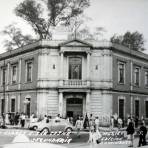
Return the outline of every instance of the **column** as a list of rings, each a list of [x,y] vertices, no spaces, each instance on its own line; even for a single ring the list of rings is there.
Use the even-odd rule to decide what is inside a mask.
[[[62,118],[63,112],[63,93],[61,92],[59,92],[59,113]]]
[[[18,89],[20,89],[21,85],[21,69],[22,65],[21,67],[22,59],[19,59],[19,64],[18,69],[19,67],[19,72],[18,77],[19,75],[18,82]]]
[[[90,92],[87,92],[86,95],[86,112],[89,117],[90,114]]]
[[[90,84],[90,52],[87,52],[87,86],[91,85]]]
[[[7,113],[9,109],[8,104],[8,94],[5,98],[5,113]]]
[[[20,112],[20,106],[21,94],[18,94],[18,99],[17,104],[18,102],[17,107],[17,111]]]
[[[61,52],[60,57],[60,86],[63,86],[63,63],[64,55],[63,54],[65,53]]]

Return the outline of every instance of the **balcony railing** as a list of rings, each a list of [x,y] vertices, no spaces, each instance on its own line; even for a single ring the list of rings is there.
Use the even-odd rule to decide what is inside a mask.
[[[63,86],[74,87],[86,87],[87,85],[87,81],[77,80],[64,80],[63,82]]]

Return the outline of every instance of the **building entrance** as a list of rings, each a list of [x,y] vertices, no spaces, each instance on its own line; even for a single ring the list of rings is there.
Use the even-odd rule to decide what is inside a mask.
[[[67,107],[67,117],[72,117],[76,118],[79,114],[80,116],[83,115],[83,99],[75,98],[70,98],[68,99],[67,100],[67,104],[66,102],[67,106],[66,109]]]

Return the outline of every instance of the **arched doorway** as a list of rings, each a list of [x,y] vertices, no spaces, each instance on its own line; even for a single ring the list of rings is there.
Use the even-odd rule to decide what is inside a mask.
[[[80,116],[83,115],[83,99],[77,98],[68,98],[66,102],[67,116],[68,117],[77,117],[79,114]]]

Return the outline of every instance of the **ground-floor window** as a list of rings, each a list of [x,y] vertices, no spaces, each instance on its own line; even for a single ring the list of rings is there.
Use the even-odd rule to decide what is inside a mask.
[[[15,99],[13,99],[15,98],[11,99],[11,112],[14,113],[15,111]]]
[[[145,108],[146,118],[148,118],[148,101],[146,101],[145,104]]]
[[[1,102],[1,113],[4,113],[5,106],[5,102],[4,101],[6,100],[2,99]]]
[[[29,118],[30,116],[30,108],[31,110],[30,103],[31,99],[30,98],[26,98],[26,113]]]
[[[139,117],[139,100],[135,100],[135,117]]]
[[[119,99],[118,105],[119,109],[118,111],[120,113],[118,114],[120,118],[124,119],[124,99]]]

